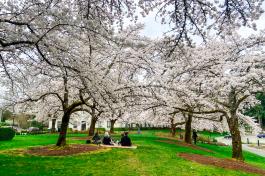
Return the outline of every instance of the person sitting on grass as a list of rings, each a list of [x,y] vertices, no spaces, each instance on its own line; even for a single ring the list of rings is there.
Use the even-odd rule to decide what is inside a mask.
[[[121,146],[131,146],[132,145],[131,140],[128,136],[128,132],[125,132],[123,137],[122,137],[120,142]]]
[[[101,143],[100,140],[100,135],[99,137],[98,132],[96,132],[92,139],[92,142],[95,144],[100,144]]]
[[[105,145],[112,145],[112,141],[108,132],[105,132],[104,137],[102,143]]]

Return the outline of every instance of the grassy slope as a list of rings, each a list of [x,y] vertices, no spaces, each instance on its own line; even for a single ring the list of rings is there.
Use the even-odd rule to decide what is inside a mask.
[[[23,156],[0,154],[0,176],[13,175],[58,175],[62,174],[66,175],[93,175],[97,176],[104,175],[131,175],[135,176],[154,175],[160,176],[161,175],[192,175],[197,176],[201,175],[205,176],[220,175],[233,175],[237,176],[248,175],[254,175],[241,172],[228,170],[199,164],[184,160],[176,156],[176,153],[185,152],[209,155],[207,152],[200,151],[170,144],[155,142],[159,138],[154,136],[154,132],[147,131],[140,135],[131,135],[133,142],[139,146],[137,150],[119,149],[113,149],[110,151],[102,153],[77,155],[76,156],[60,157],[40,157],[27,155]],[[39,135],[37,136],[18,136],[13,139],[13,141],[4,142],[0,142],[0,152],[7,149],[22,148],[29,146],[54,144],[58,135]],[[203,144],[198,144],[203,147],[208,148],[217,152],[214,156],[219,157],[230,157],[231,153],[231,149],[228,147],[220,147]],[[249,153],[244,153],[246,157],[246,161],[261,167],[265,169],[263,165],[265,159]],[[75,142],[84,143],[84,141],[68,141],[71,143]]]

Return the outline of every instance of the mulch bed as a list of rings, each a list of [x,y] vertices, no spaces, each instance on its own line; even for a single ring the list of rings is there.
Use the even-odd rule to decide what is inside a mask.
[[[210,165],[223,168],[225,169],[238,170],[250,173],[265,175],[265,170],[264,170],[243,162],[229,159],[224,159],[206,156],[195,154],[183,153],[177,154],[182,158],[189,160],[194,161],[201,164]]]
[[[178,145],[180,146],[189,147],[196,150],[200,150],[211,153],[215,153],[214,151],[200,147],[195,145],[184,143],[185,142],[174,140],[176,141],[168,140],[158,140],[156,141],[165,143]]]
[[[83,153],[100,150],[104,149],[106,148],[98,146],[90,145],[74,144],[63,147],[48,146],[40,147],[34,147],[30,148],[25,152],[28,154],[42,156],[62,156],[73,155]]]

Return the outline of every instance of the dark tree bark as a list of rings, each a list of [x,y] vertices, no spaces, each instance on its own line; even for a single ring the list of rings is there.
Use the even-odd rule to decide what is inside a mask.
[[[192,114],[190,113],[188,113],[187,119],[185,125],[185,134],[184,141],[187,143],[191,144],[192,143],[191,136],[192,131],[191,128],[192,118]]]
[[[170,119],[171,123],[171,133],[172,137],[175,137],[176,135],[176,126],[174,122],[174,118],[172,118]]]
[[[92,116],[91,121],[91,122],[89,130],[89,136],[93,136],[95,132],[95,127],[97,120],[98,119]]]
[[[66,135],[69,122],[70,118],[70,112],[65,112],[67,113],[64,113],[62,120],[61,129],[56,145],[57,146],[62,146],[66,145]]]
[[[67,85],[68,79],[67,81],[67,77],[64,77],[64,98],[59,98],[61,99],[64,113],[63,115],[61,127],[60,133],[56,144],[58,146],[62,146],[66,145],[66,138],[67,130],[70,119],[71,114],[73,113],[76,108],[85,103],[82,101],[76,101],[69,105],[69,93]]]
[[[55,129],[56,119],[52,119],[52,126],[51,131],[53,134],[56,130]]]
[[[172,137],[175,137],[176,135],[176,126],[175,125],[171,125],[171,133]]]
[[[64,110],[64,114],[62,120],[61,129],[56,145],[58,146],[62,146],[66,145],[66,138],[67,130],[70,118],[71,115],[75,108],[83,104],[81,101],[76,101],[78,102],[75,102],[68,107]]]
[[[92,105],[91,107],[90,105],[91,110],[90,112],[91,118],[91,122],[88,135],[91,136],[93,136],[95,133],[95,129],[96,123],[98,120],[98,119],[103,112],[104,111],[99,111],[97,108],[97,103],[94,101]]]
[[[113,119],[109,121],[111,122],[110,133],[112,133],[113,135],[114,131],[114,125],[117,120],[118,119]]]
[[[238,126],[238,119],[234,113],[228,120],[229,129],[232,137],[232,158],[234,158],[238,160],[244,160],[242,150],[242,145],[240,132]]]
[[[170,117],[170,130],[172,137],[175,137],[176,135],[176,128],[178,125],[182,125],[186,123],[185,121],[183,122],[179,122],[175,123],[174,120],[174,115],[171,119]]]
[[[229,116],[227,113],[226,117],[231,135],[232,139],[232,158],[234,158],[238,160],[244,160],[242,150],[242,146],[241,137],[239,129],[239,125],[238,121],[237,110],[241,102],[245,100],[248,96],[249,95],[244,96],[239,99],[237,96],[237,93],[235,88],[232,88],[230,93],[229,94],[229,102],[227,106],[229,109]]]
[[[71,111],[76,107],[75,105],[69,106],[69,98],[68,100],[69,94],[68,88],[67,86],[68,80],[66,76],[63,77],[64,83],[64,95],[62,101],[61,99],[64,112],[63,116],[62,121],[60,132],[56,145],[57,146],[62,146],[66,145],[66,135],[69,122],[71,114]]]

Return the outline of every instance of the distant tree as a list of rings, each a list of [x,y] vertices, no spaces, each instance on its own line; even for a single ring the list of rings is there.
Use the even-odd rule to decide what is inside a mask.
[[[256,96],[256,98],[261,102],[257,104],[256,105],[251,107],[246,110],[245,114],[249,116],[253,117],[257,119],[259,123],[261,128],[264,128],[265,124],[265,93],[257,93]]]
[[[1,118],[2,122],[4,122],[9,119],[11,119],[13,113],[11,111],[7,110],[3,110],[2,115],[2,120]]]
[[[41,122],[39,122],[35,120],[34,119],[31,123],[32,128],[33,127],[36,127],[40,129],[41,130],[43,130],[44,126],[45,125]]]
[[[33,117],[32,115],[24,113],[18,113],[20,114],[16,114],[14,117],[14,121],[18,124],[19,127],[25,129],[30,127],[31,125],[31,121]]]

